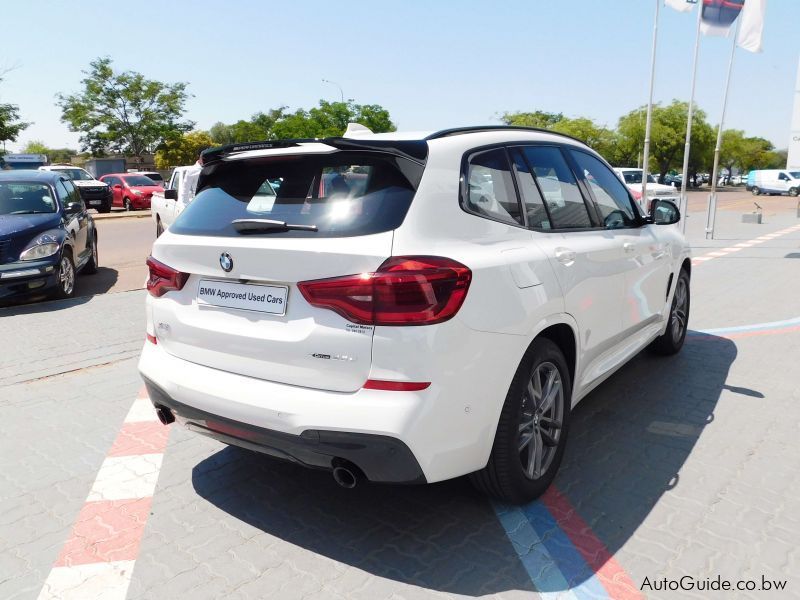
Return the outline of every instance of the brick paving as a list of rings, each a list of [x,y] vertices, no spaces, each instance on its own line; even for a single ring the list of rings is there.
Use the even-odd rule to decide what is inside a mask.
[[[779,326],[753,333],[700,331],[800,318],[800,232],[793,232],[694,267],[691,334],[681,355],[666,359],[643,353],[576,407],[564,462],[555,483],[558,492],[636,585],[662,578],[789,579],[783,592],[642,592],[647,598],[800,598],[800,435],[800,380],[796,377],[800,330]],[[463,597],[534,598],[538,595],[522,560],[539,546],[518,551],[492,505],[461,480],[420,487],[363,485],[351,491],[339,489],[327,473],[309,471],[172,428],[126,598],[288,598],[406,599]],[[5,349],[0,362],[0,599],[37,598],[80,513],[106,455],[139,445],[134,436],[114,442],[140,384],[134,367],[143,332],[143,292],[138,291],[0,311],[0,331]],[[774,214],[761,226],[740,224],[735,210],[720,214],[717,240],[705,240],[696,215],[688,223],[697,256],[797,224],[795,215]],[[562,569],[565,586],[540,590],[544,596],[592,597],[590,559],[582,568]],[[530,520],[549,556],[568,555],[562,520]],[[53,335],[63,323],[70,323],[71,337]],[[543,504],[525,509],[532,516]]]

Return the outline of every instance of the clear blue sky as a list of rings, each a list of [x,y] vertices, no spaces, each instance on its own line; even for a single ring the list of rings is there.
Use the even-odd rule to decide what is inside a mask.
[[[0,101],[19,104],[23,119],[36,122],[18,140],[42,139],[47,145],[77,147],[78,135],[68,132],[54,103],[57,92],[74,92],[91,59],[108,54],[118,69],[132,69],[159,80],[189,82],[188,118],[205,129],[217,121],[231,122],[275,106],[310,107],[321,99],[338,100],[339,89],[320,80],[326,78],[341,83],[346,98],[385,106],[400,129],[430,129],[497,122],[498,112],[539,109],[589,117],[613,127],[620,115],[646,102],[654,0],[524,0],[513,3],[404,0],[400,2],[188,0],[121,2],[28,0],[0,5],[0,66],[15,67],[0,85]],[[752,54],[738,49],[726,125],[768,138],[779,148],[787,147],[800,42],[797,0],[769,0],[763,54]],[[656,100],[688,99],[695,17],[662,7],[659,35]],[[697,101],[714,123],[719,119],[730,40],[704,37],[700,54]]]

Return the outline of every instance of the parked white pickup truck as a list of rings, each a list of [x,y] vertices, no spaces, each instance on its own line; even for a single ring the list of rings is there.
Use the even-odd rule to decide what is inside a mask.
[[[151,200],[151,213],[156,226],[156,235],[160,236],[162,232],[170,226],[177,217],[194,198],[197,181],[201,170],[199,164],[189,166],[175,167],[165,191],[153,193]]]

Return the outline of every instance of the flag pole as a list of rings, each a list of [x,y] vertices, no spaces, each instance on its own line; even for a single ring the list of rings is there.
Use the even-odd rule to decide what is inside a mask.
[[[688,215],[688,203],[687,190],[690,144],[693,114],[696,83],[697,66],[701,33],[700,29],[702,14],[702,3],[698,8],[695,45],[693,58],[691,91],[688,109],[687,124],[684,153],[681,189],[681,197],[682,231],[686,232],[686,222]]]
[[[651,67],[649,87],[649,95],[646,120],[642,167],[643,171],[642,176],[642,180],[641,201],[644,206],[645,212],[649,211],[647,193],[647,184],[649,161],[650,142],[653,100],[653,96],[656,62],[656,58],[658,27],[660,4],[662,0],[655,0],[655,12],[651,58]]]
[[[716,214],[717,198],[717,180],[722,136],[725,118],[732,71],[737,44],[739,31],[741,24],[741,14],[737,18],[736,32],[733,36],[733,41],[729,61],[720,122],[718,128],[716,144],[714,154],[714,159],[711,184],[712,188],[708,198],[708,203],[705,236],[707,240],[709,238],[714,239],[714,230]]]

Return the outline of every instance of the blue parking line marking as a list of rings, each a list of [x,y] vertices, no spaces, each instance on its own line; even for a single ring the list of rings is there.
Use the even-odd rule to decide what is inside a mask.
[[[553,555],[552,544],[546,542],[547,534],[539,535],[543,531],[557,530],[561,538],[560,543],[570,543],[545,507],[536,502],[522,509],[497,503],[492,503],[496,514],[515,550],[520,561],[528,574],[540,597],[547,600],[554,599],[585,600],[583,599],[607,600],[608,596],[602,586],[593,576],[590,581],[579,582],[573,575],[578,571],[585,572],[589,568],[573,547],[568,560],[578,559],[583,569],[572,568],[567,571],[569,577],[565,576],[564,567],[564,552],[557,550],[557,556]],[[527,513],[533,505],[547,515],[548,524],[537,515],[539,530],[535,527]],[[576,587],[571,587],[569,578],[577,583]]]
[[[558,569],[576,597],[581,599],[604,600],[608,598],[608,592],[602,584],[595,576],[593,571],[558,524],[549,511],[541,502],[533,502],[522,508],[522,512],[538,535]]]

